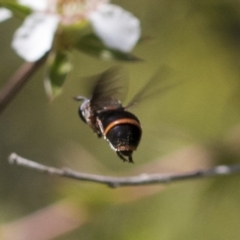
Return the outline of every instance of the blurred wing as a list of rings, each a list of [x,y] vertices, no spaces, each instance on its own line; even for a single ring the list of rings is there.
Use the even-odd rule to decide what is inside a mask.
[[[95,81],[93,82],[92,93],[91,104],[91,108],[95,111],[100,111],[106,109],[116,109],[122,107],[121,102],[118,102],[124,100],[125,97],[127,92],[127,78],[124,70],[120,68],[116,67],[113,67],[109,69],[98,75],[94,77]]]
[[[172,80],[174,80],[171,76],[173,72],[170,68],[166,66],[162,66],[153,77],[151,77],[149,81],[146,82],[146,83],[136,94],[125,108],[128,108],[137,103],[147,98],[161,94],[161,95],[176,86],[179,82],[179,80],[177,83]]]

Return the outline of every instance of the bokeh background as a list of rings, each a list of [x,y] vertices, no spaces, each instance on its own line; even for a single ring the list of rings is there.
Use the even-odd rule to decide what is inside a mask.
[[[143,33],[149,40],[138,45],[134,50],[134,54],[144,60],[136,63],[105,61],[75,51],[71,56],[74,66],[64,86],[64,93],[51,104],[47,100],[43,86],[44,67],[37,72],[0,117],[0,238],[14,240],[27,239],[44,240],[49,239],[68,240],[83,239],[87,240],[98,239],[127,239],[196,240],[200,239],[237,240],[240,235],[240,179],[239,175],[181,182],[164,185],[111,189],[101,185],[58,178],[49,176],[8,164],[7,160],[10,153],[15,152],[27,158],[49,165],[59,167],[66,166],[78,171],[115,176],[127,176],[144,173],[174,173],[206,168],[221,164],[239,163],[240,150],[240,1],[236,0],[175,0],[171,1],[163,0],[137,1],[117,0],[112,2],[120,5],[134,14],[141,20]],[[80,79],[104,70],[114,65],[122,65],[129,73],[129,91],[127,99],[131,98],[162,65],[168,66],[172,71],[166,82],[182,82],[163,94],[156,94],[131,110],[140,118],[143,128],[143,138],[138,150],[134,155],[135,164],[122,163],[108,145],[106,141],[99,140],[86,125],[80,121],[77,111],[79,103],[72,101],[73,96],[87,93],[87,83]],[[12,50],[10,44],[14,31],[22,23],[15,18],[0,24],[0,87],[2,87],[23,62]]]

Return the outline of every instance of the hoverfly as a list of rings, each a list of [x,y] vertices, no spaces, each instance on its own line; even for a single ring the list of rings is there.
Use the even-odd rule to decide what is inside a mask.
[[[126,110],[131,106],[137,102],[140,99],[152,94],[157,91],[154,85],[155,77],[153,78],[137,93],[126,107],[123,106],[120,100],[126,92],[122,92],[125,90],[124,79],[121,79],[121,68],[113,67],[105,71],[95,77],[95,81],[91,91],[92,95],[90,99],[83,96],[78,96],[73,99],[83,102],[78,109],[79,115],[83,122],[87,123],[97,135],[98,137],[102,137],[107,140],[110,146],[116,153],[121,160],[133,163],[132,154],[137,148],[140,142],[142,134],[142,128],[139,119],[132,113]]]

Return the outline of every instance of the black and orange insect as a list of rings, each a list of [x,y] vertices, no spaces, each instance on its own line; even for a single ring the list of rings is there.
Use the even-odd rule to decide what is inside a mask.
[[[78,96],[73,99],[79,101],[83,101],[79,108],[79,115],[82,120],[89,125],[96,134],[100,137],[102,137],[107,140],[110,146],[123,161],[127,161],[133,164],[132,154],[137,148],[140,142],[142,134],[142,128],[139,119],[132,113],[126,110],[131,106],[137,102],[141,98],[146,96],[146,92],[151,96],[151,90],[155,89],[153,81],[155,78],[151,79],[135,96],[126,107],[123,106],[120,100],[126,93],[126,83],[122,77],[121,68],[113,67],[94,77],[95,80],[91,92],[91,97],[90,99],[83,96]]]

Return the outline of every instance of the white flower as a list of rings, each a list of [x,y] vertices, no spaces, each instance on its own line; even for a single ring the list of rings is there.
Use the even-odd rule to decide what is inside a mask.
[[[95,32],[104,43],[108,47],[126,52],[131,51],[133,47],[134,47],[140,36],[140,24],[139,20],[130,13],[126,11],[120,7],[112,4],[104,4],[99,7],[98,11],[96,11],[90,14],[89,19],[91,22]]]
[[[19,55],[27,61],[32,62],[38,60],[47,52],[51,49],[54,37],[59,24],[70,25],[87,19],[91,24],[96,34],[107,47],[125,52],[130,52],[139,39],[141,32],[140,23],[138,19],[130,13],[118,6],[108,3],[108,0],[39,0],[35,1],[31,0],[18,0],[18,3],[29,7],[34,11],[28,16],[27,16],[23,23],[14,35],[12,46]],[[0,10],[0,22],[3,15]]]
[[[12,15],[11,11],[5,8],[0,8],[0,22],[7,20],[7,19],[12,17]]]
[[[46,18],[44,13],[34,12],[31,16],[26,18],[24,25],[17,30],[14,35],[14,40],[13,38],[12,46],[18,54],[20,56],[24,58],[25,60],[30,62],[35,61],[42,57],[45,53],[51,49],[55,31],[56,31],[59,21],[59,17],[56,15],[51,15]]]

